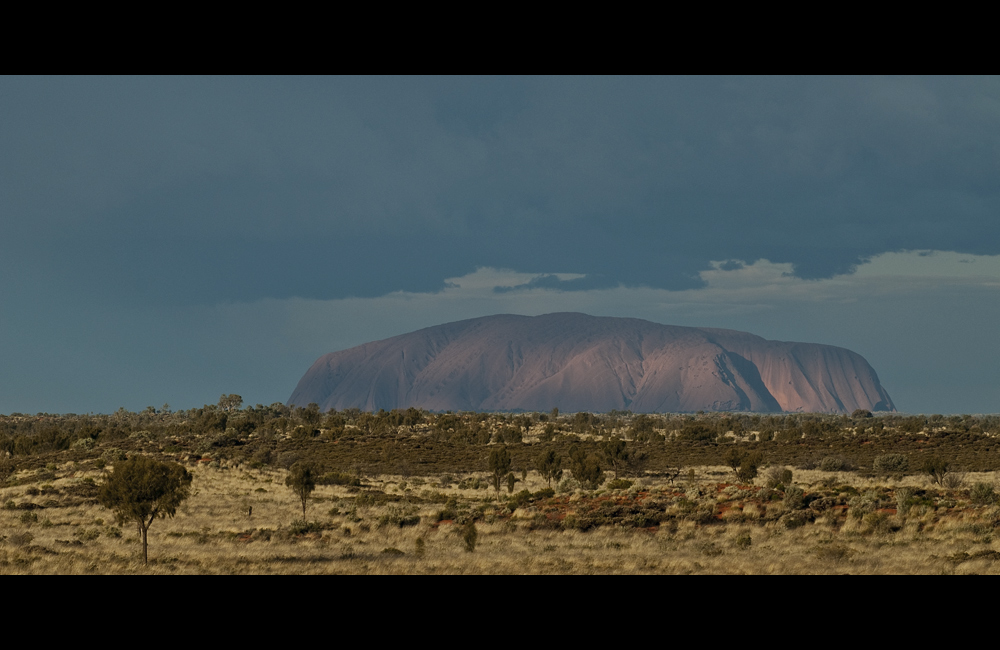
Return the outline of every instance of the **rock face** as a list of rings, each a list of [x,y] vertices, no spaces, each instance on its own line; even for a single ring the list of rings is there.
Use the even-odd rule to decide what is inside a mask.
[[[856,409],[895,411],[894,405],[865,358],[847,349],[817,344],[770,341],[754,335],[730,330],[669,326],[631,318],[594,317],[574,312],[536,316],[498,315],[445,324],[321,356],[303,377],[287,403],[302,406],[315,402],[324,410],[354,407],[369,410],[417,407],[430,410],[547,411],[557,407],[566,412],[623,409],[639,412],[745,411],[766,412],[851,412]]]

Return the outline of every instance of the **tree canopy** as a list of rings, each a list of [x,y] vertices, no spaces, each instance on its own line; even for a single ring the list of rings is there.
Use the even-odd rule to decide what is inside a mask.
[[[98,495],[98,503],[114,512],[120,523],[130,521],[137,522],[142,538],[144,563],[148,563],[147,542],[148,528],[154,519],[174,516],[180,503],[189,496],[192,477],[186,469],[177,463],[161,462],[145,456],[134,456],[115,465],[112,471],[106,474]]]

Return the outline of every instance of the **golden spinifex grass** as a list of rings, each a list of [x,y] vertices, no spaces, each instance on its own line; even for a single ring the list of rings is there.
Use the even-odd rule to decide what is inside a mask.
[[[143,566],[138,530],[133,526],[117,527],[113,513],[97,504],[95,495],[104,471],[73,462],[18,472],[0,491],[0,573],[304,574],[679,573],[946,573],[1000,573],[1000,539],[993,539],[1000,511],[992,502],[993,473],[966,474],[962,485],[942,488],[921,474],[897,479],[866,478],[854,473],[794,470],[794,485],[729,485],[727,467],[699,467],[674,484],[654,477],[632,478],[617,489],[581,490],[567,477],[553,494],[545,491],[547,482],[534,470],[518,480],[513,495],[503,487],[499,504],[486,472],[418,477],[366,476],[359,486],[319,485],[310,496],[304,521],[300,496],[285,485],[286,470],[196,466],[190,497],[180,505],[174,518],[158,521],[149,531],[149,566]],[[474,551],[467,550],[468,521],[476,528]]]

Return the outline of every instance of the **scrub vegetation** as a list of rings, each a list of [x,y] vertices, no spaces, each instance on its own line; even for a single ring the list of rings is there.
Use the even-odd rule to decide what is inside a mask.
[[[244,407],[238,395],[226,395],[215,405],[173,413],[168,407],[102,415],[0,415],[0,573],[1000,573],[1000,507],[996,482],[1000,475],[1000,416],[912,416],[856,412],[849,416],[814,414],[763,415],[722,413],[648,415],[628,413],[431,413],[415,410],[369,413],[353,410],[322,413],[318,407],[292,408],[279,404]]]

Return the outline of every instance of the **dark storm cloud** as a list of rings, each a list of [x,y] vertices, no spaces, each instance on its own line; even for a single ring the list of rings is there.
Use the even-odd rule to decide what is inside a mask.
[[[22,270],[12,282],[37,282],[112,301],[207,302],[275,297],[330,298],[440,289],[444,280],[486,265],[536,273],[573,272],[613,284],[677,289],[696,286],[709,260],[762,258],[793,263],[800,277],[827,277],[885,250],[936,248],[986,254],[1000,252],[1000,90],[996,79],[603,78],[455,79],[70,79],[0,80],[0,210],[0,252]],[[561,282],[560,289],[591,288],[586,282]]]

